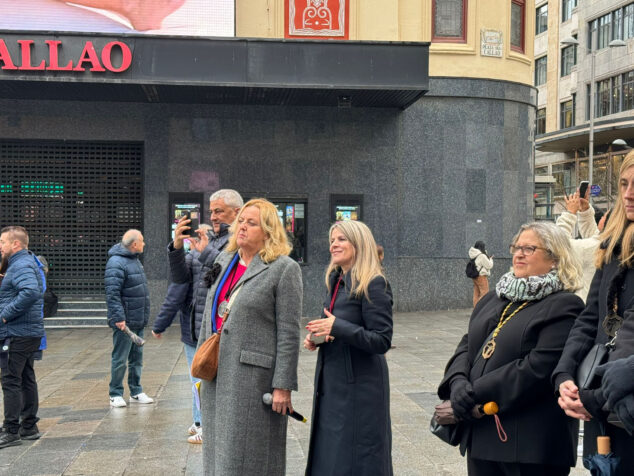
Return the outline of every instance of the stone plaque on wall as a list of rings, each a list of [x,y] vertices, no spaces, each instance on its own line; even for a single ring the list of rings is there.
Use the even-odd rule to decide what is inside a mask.
[[[498,57],[502,57],[503,45],[502,31],[483,29],[481,31],[481,55],[484,56]]]
[[[285,0],[285,38],[325,38],[348,39],[349,9],[349,0]]]

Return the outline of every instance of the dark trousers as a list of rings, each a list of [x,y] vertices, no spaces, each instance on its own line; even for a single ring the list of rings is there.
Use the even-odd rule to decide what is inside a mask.
[[[508,463],[485,460],[472,458],[467,456],[468,476],[565,476],[569,474],[571,468],[563,466],[537,464],[519,463]]]
[[[37,383],[33,367],[34,353],[38,351],[41,341],[41,337],[11,337],[8,359],[5,366],[1,368],[1,381],[4,403],[4,419],[3,428],[10,433],[18,433],[20,426],[27,430],[33,428],[39,419],[37,415],[39,404]]]
[[[126,362],[128,369],[128,384],[131,396],[135,396],[142,393],[141,380],[143,353],[143,347],[135,345],[129,337],[122,331],[118,329],[113,329],[113,348],[111,362],[111,379],[109,387],[109,397],[123,396],[123,380],[126,370]],[[143,338],[143,329],[132,331]]]

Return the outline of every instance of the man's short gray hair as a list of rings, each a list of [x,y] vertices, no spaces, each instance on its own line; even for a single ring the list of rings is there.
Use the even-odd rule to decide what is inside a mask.
[[[127,249],[129,249],[134,242],[139,239],[142,235],[141,231],[135,229],[131,229],[127,231],[126,231],[123,236],[121,242],[122,246],[123,246]]]
[[[210,202],[213,201],[223,199],[226,205],[235,208],[242,208],[244,202],[240,194],[236,191],[232,189],[222,189],[217,191],[210,196]]]

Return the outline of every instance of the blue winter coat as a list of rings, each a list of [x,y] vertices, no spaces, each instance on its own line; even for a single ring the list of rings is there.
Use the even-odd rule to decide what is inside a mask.
[[[158,334],[162,334],[172,323],[177,313],[180,313],[180,319],[181,341],[186,344],[192,346],[196,346],[196,342],[191,338],[190,325],[191,303],[192,286],[188,283],[169,283],[167,291],[167,295],[155,320],[152,327],[153,331]]]
[[[137,330],[143,328],[149,320],[150,308],[150,300],[146,277],[141,263],[138,258],[138,254],[131,252],[119,242],[108,251],[109,259],[106,266],[105,275],[105,288],[108,313],[108,323],[110,327],[115,328],[115,323],[125,321],[129,328]]]
[[[0,286],[0,339],[8,337],[44,337],[43,302],[44,283],[34,255],[29,250],[21,250],[11,256],[8,261],[8,268]]]

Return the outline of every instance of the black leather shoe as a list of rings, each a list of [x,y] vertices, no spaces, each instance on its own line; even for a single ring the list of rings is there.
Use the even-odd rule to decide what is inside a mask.
[[[39,439],[41,435],[40,434],[37,425],[29,429],[25,429],[21,427],[19,430],[19,435],[22,440],[35,440]]]
[[[0,435],[0,448],[3,448],[11,446],[21,445],[22,443],[20,436],[16,432],[16,434],[3,431]]]

